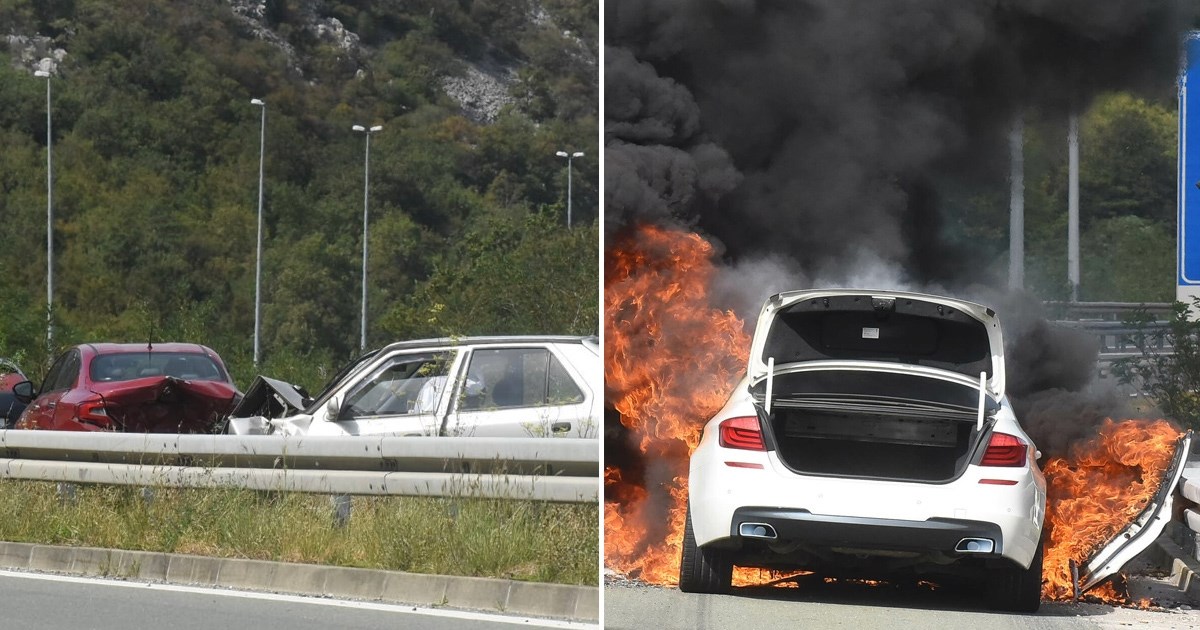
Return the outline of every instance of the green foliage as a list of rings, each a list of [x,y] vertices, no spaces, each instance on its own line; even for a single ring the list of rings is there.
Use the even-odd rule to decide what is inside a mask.
[[[561,214],[566,193],[565,166],[553,153],[564,146],[596,155],[597,109],[595,42],[564,39],[554,21],[578,22],[578,8],[568,3],[546,8],[550,20],[535,26],[525,0],[460,2],[355,0],[314,5],[317,19],[336,18],[367,46],[347,52],[315,33],[307,5],[290,0],[267,1],[263,22],[279,39],[261,38],[224,3],[0,0],[0,22],[17,35],[49,34],[67,54],[53,79],[55,347],[88,341],[184,340],[205,343],[223,355],[242,387],[259,370],[315,387],[358,351],[363,209],[363,136],[349,130],[353,124],[383,124],[384,131],[372,136],[368,300],[371,346],[431,328],[380,324],[398,312],[425,313],[457,305],[445,294],[446,274],[467,273],[476,254],[487,254],[478,264],[495,265],[501,254],[480,242],[483,228],[501,217],[522,231],[528,218],[552,251],[539,255],[533,234],[518,243],[520,259],[555,265],[564,241],[590,236],[587,276],[513,267],[505,277],[476,273],[494,288],[502,282],[555,295],[555,308],[571,315],[544,325],[543,332],[596,331],[596,265],[599,167],[595,160],[577,160],[573,180],[577,227],[573,233],[541,213]],[[31,376],[45,367],[46,189],[46,83],[25,70],[0,63],[0,217],[6,238],[0,253],[0,356],[21,355]],[[442,77],[483,61],[534,71],[543,61],[592,89],[557,93],[552,107],[513,108],[494,126],[469,121],[442,91]],[[260,115],[250,98],[267,101],[263,244],[263,366],[252,366]],[[473,309],[470,330],[499,333],[517,328],[508,308]],[[586,61],[569,64],[528,51],[555,43]],[[454,283],[477,299],[486,289],[469,278]],[[565,304],[567,294],[586,303]]]
[[[1080,183],[1081,207],[1086,198],[1088,212],[1080,218],[1085,228],[1105,219],[1122,216],[1132,216],[1167,223],[1175,220],[1175,205],[1177,118],[1174,106],[1168,108],[1122,93],[1105,96],[1095,103],[1081,122],[1081,137],[1088,143],[1081,148]]]
[[[1127,324],[1141,330],[1136,340],[1141,356],[1121,359],[1114,363],[1113,372],[1124,384],[1135,386],[1139,391],[1147,393],[1158,405],[1165,415],[1188,428],[1200,429],[1200,339],[1200,298],[1194,298],[1192,304],[1175,301],[1165,328],[1154,325],[1154,317],[1144,311],[1136,313],[1127,320]],[[1170,352],[1158,352],[1165,348]]]
[[[481,576],[550,583],[596,585],[599,536],[599,505],[455,497],[353,497],[349,522],[343,527],[332,527],[333,513],[328,497],[286,493],[262,493],[238,489],[208,489],[150,488],[149,500],[142,489],[117,486],[81,486],[73,502],[62,502],[53,483],[6,480],[0,484],[0,539],[28,543],[85,546],[392,570],[447,575]]]
[[[1173,105],[1157,103],[1122,93],[1101,96],[1080,118],[1080,301],[1170,301],[1174,295],[1174,263],[1176,140],[1177,120]],[[1026,126],[1026,286],[1045,299],[1069,299],[1067,278],[1068,178],[1066,125],[1064,119],[1045,119],[1034,112]],[[998,239],[1007,240],[1007,190],[996,190],[988,225]],[[1004,253],[1008,244],[994,244]]]
[[[1174,222],[1157,221],[1136,216],[1119,216],[1097,222],[1083,234],[1081,248],[1081,301],[1171,302],[1175,297],[1173,283],[1169,281],[1173,276],[1175,267],[1175,251],[1172,245],[1175,237]]]
[[[485,218],[467,234],[461,247],[440,260],[430,278],[416,287],[409,299],[396,305],[380,324],[396,338],[481,334],[597,334],[598,313],[598,234],[595,225],[565,231],[557,219],[548,215],[512,216],[498,213]]]

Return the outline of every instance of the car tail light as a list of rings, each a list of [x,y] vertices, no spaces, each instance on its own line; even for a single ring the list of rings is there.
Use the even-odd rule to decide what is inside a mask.
[[[1028,447],[1022,440],[1012,435],[995,432],[991,436],[986,450],[980,463],[983,466],[1008,467],[1019,467],[1025,464],[1027,456]]]
[[[108,414],[103,400],[95,400],[80,403],[77,408],[77,418],[82,422],[104,428],[112,428],[112,419]]]
[[[720,445],[727,448],[764,451],[765,447],[763,440],[758,418],[753,416],[731,418],[721,422],[719,426]]]

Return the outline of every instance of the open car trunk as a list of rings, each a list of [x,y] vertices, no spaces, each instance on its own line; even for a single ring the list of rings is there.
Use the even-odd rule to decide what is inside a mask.
[[[867,370],[808,370],[776,376],[770,414],[763,411],[764,428],[781,461],[793,471],[803,474],[882,478],[934,483],[947,482],[961,476],[990,424],[978,425],[979,390],[958,383],[919,375]],[[996,404],[990,397],[985,399],[985,417],[995,411]],[[754,393],[764,395],[764,385],[758,385]]]

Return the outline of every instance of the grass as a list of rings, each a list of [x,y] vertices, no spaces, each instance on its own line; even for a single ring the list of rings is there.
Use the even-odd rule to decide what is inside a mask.
[[[334,505],[329,497],[291,493],[267,493],[238,489],[141,488],[120,486],[76,486],[74,500],[60,497],[55,483],[3,480],[0,484],[0,540],[44,544],[100,547],[394,570],[422,573],[505,578],[563,584],[598,585],[599,549],[599,505],[464,498],[353,497],[350,518],[345,527],[335,527]]]

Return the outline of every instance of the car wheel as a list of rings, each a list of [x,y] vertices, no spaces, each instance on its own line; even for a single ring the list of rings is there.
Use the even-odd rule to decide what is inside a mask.
[[[1035,612],[1040,608],[1041,597],[1043,554],[1042,546],[1040,543],[1028,569],[1022,569],[1018,567],[993,570],[988,575],[988,592],[991,606],[996,609],[1017,612]]]
[[[689,506],[687,513],[679,573],[679,588],[683,592],[727,594],[731,588],[733,563],[730,554],[725,550],[697,547],[693,532]]]

